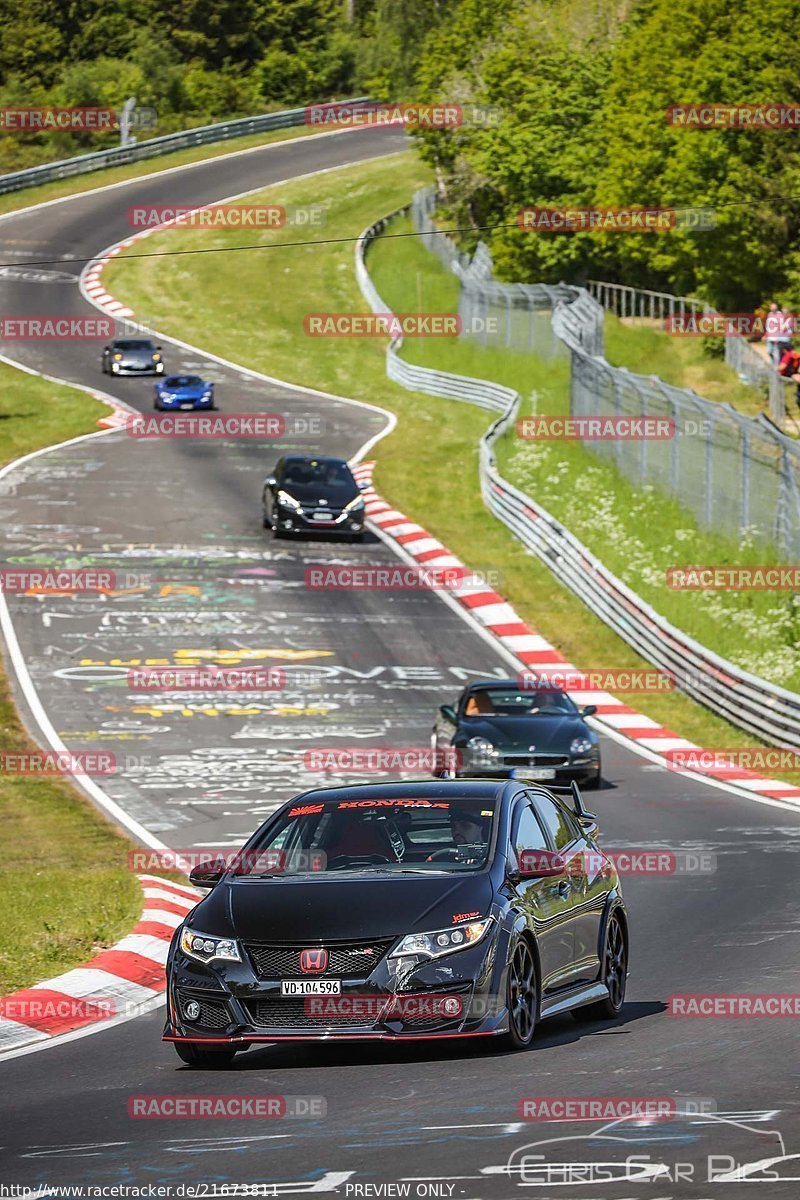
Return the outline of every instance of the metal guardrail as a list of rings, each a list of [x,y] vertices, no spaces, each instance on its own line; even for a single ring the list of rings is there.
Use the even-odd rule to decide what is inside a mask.
[[[106,167],[128,164],[178,150],[264,132],[303,125],[306,119],[307,107],[302,107],[222,122],[181,131],[146,140],[127,147],[115,147],[36,166],[0,176],[0,195],[31,186],[94,171]],[[339,102],[343,104],[367,103],[369,97],[360,97]]]
[[[504,479],[498,469],[493,447],[498,438],[516,421],[522,397],[511,389],[484,380],[442,372],[406,362],[400,355],[403,338],[396,338],[387,347],[387,372],[390,378],[408,389],[437,396],[452,397],[500,413],[480,440],[479,465],[482,496],[488,508],[548,567],[555,577],[594,612],[647,661],[674,675],[680,690],[739,727],[769,743],[800,750],[800,696],[756,676],[713,653],[667,621],[604,566],[598,558],[534,500]],[[365,230],[356,246],[356,273],[361,292],[374,312],[389,312],[368,274],[365,257],[370,244],[405,208],[389,215]]]
[[[639,487],[648,483],[676,497],[701,525],[734,540],[746,531],[749,539],[779,547],[787,562],[800,560],[800,446],[764,414],[749,418],[729,404],[710,401],[688,389],[669,386],[654,375],[644,376],[610,364],[604,357],[604,309],[584,288],[567,285],[499,283],[493,277],[491,253],[480,243],[472,262],[466,262],[434,224],[437,196],[430,187],[416,193],[411,208],[415,228],[460,280],[458,308],[463,336],[482,343],[546,357],[569,356],[569,412],[575,417],[668,419],[672,422],[673,436],[668,439],[591,440],[584,444],[590,453],[610,462]],[[628,315],[688,308],[698,312],[701,301],[605,284],[600,298]],[[781,411],[785,387],[777,384]]]
[[[693,297],[686,297],[597,280],[588,280],[587,289],[603,308],[622,318],[662,323],[667,318],[678,315],[715,312],[708,304]],[[786,412],[786,386],[792,384],[776,373],[771,363],[758,354],[751,344],[741,335],[730,333],[724,339],[724,361],[745,382],[764,391],[769,397],[769,417],[780,429],[784,427]]]

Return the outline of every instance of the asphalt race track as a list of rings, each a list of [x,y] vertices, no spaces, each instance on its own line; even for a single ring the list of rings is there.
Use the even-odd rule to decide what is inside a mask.
[[[171,1185],[173,1195],[211,1195],[215,1184],[275,1184],[267,1194],[412,1195],[505,1198],[533,1187],[535,1195],[620,1200],[736,1196],[744,1184],[721,1177],[735,1165],[782,1159],[753,1178],[766,1196],[797,1196],[800,1167],[797,1043],[790,1020],[675,1019],[665,1004],[674,993],[796,992],[800,813],[677,777],[611,739],[603,740],[605,789],[591,796],[609,848],[662,848],[716,856],[716,871],[624,880],[632,928],[632,973],[624,1015],[617,1024],[580,1026],[569,1017],[544,1023],[530,1052],[514,1055],[466,1045],[276,1047],[247,1052],[227,1074],[185,1069],[161,1038],[161,1011],[11,1060],[1,1067],[0,1148],[3,1181],[23,1185]],[[117,586],[101,596],[11,598],[12,620],[35,686],[58,734],[71,749],[113,751],[119,770],[99,780],[105,792],[154,837],[175,848],[235,846],[282,800],[306,787],[339,780],[307,768],[303,752],[312,746],[427,745],[432,714],[472,677],[508,674],[511,666],[461,615],[432,592],[315,591],[304,584],[305,568],[319,563],[397,563],[393,551],[373,536],[360,545],[273,540],[260,521],[260,485],[280,451],[301,446],[352,456],[386,424],[380,413],[274,385],[181,350],[163,341],[168,371],[193,370],[217,380],[218,404],[225,411],[282,413],[291,432],[278,443],[141,441],[121,432],[94,437],[38,457],[0,479],[0,558],[5,564],[107,567],[117,572]],[[128,233],[124,209],[134,202],[210,201],[304,173],[398,150],[396,133],[376,130],[287,143],[78,198],[0,220],[0,262],[20,254],[75,276],[74,284],[0,280],[4,312],[92,315],[77,286],[79,263]],[[315,1098],[327,1115],[273,1121],[133,1120],[127,1114],[131,1096],[236,1094]],[[147,659],[162,664],[279,665],[289,681],[282,693],[185,695],[132,692],[126,672]],[[546,1125],[519,1120],[518,1101],[531,1096],[676,1096],[686,1114],[667,1122],[606,1127],[575,1120]],[[49,374],[103,389],[145,411],[151,406],[149,381],[102,377],[94,348],[78,343],[7,343],[1,353]],[[555,1163],[595,1163],[594,1175],[564,1188]]]

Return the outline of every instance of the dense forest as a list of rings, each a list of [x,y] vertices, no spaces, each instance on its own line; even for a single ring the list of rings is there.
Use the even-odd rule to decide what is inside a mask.
[[[46,105],[120,105],[129,95],[157,111],[156,133],[276,108],[362,93],[384,100],[470,102],[499,107],[503,118],[496,124],[419,133],[420,150],[437,169],[448,217],[488,242],[504,278],[554,280],[598,276],[702,295],[723,309],[749,309],[774,294],[791,305],[800,304],[799,128],[675,128],[665,118],[670,104],[800,103],[800,69],[785,45],[798,11],[793,0],[744,0],[732,10],[727,0],[460,0],[281,0],[166,0],[36,0],[0,0],[0,107]],[[515,228],[520,206],[712,207],[716,228],[622,235],[618,232],[526,233]],[[5,170],[114,143],[114,134],[5,132],[0,138],[0,167]]]

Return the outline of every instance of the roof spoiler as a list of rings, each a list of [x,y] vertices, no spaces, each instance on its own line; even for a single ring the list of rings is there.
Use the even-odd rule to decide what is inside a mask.
[[[585,808],[581,792],[577,782],[573,780],[569,786],[548,786],[548,790],[558,794],[571,795],[573,799],[573,809],[576,816],[583,824],[590,825],[594,824],[598,821],[596,815],[590,812]]]

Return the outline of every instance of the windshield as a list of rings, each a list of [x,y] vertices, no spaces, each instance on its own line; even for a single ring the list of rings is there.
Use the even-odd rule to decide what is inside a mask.
[[[125,340],[114,343],[115,348],[121,350],[153,350],[153,345],[150,341],[142,340]]]
[[[303,802],[289,807],[281,820],[244,852],[233,873],[240,876],[288,875],[350,872],[386,874],[476,871],[487,863],[495,810],[491,800],[422,798],[366,799]]]
[[[167,378],[164,382],[164,386],[173,388],[196,387],[201,386],[203,382],[201,378],[196,376],[174,376]]]
[[[464,707],[463,716],[468,717],[556,715],[573,715],[577,713],[576,706],[566,694],[558,689],[524,690],[513,688],[487,688],[474,691],[468,697]]]
[[[308,486],[312,485],[331,488],[355,488],[355,483],[352,475],[346,464],[341,462],[328,462],[312,460],[305,462],[290,462],[286,464],[281,481],[282,486]]]

